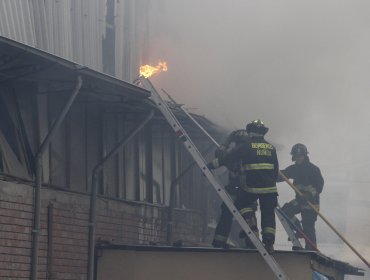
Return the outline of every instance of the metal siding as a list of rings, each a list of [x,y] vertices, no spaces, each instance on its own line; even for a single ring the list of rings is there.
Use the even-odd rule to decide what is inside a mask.
[[[7,17],[9,30],[9,35],[10,35],[12,39],[19,40],[16,36],[16,32],[15,29],[16,25],[14,21],[16,18],[17,20],[17,14],[18,13],[14,12],[14,16],[13,17],[10,13]],[[13,11],[12,4],[11,0],[7,0],[4,2],[5,6],[5,11],[8,10],[9,10]]]
[[[163,145],[162,147],[163,136],[162,125],[158,123],[152,125],[152,149],[153,157],[152,155],[153,183],[153,203],[162,203],[164,183],[163,180],[163,169],[164,165],[163,158]]]
[[[27,26],[29,27],[28,32],[26,30],[25,35],[27,42],[32,42],[32,45],[37,47],[36,43],[35,24],[33,14],[32,2],[30,0],[28,5],[23,5],[24,14],[27,15],[27,16],[23,18],[25,26]]]
[[[172,148],[171,150],[172,143],[173,133],[169,130],[172,129],[167,127],[163,127],[163,147],[164,151],[163,160],[163,167],[164,171],[163,173],[164,179],[163,185],[164,183],[164,193],[163,204],[168,205],[170,205],[170,190],[173,178],[172,177],[172,171],[171,158]]]
[[[147,14],[147,1],[142,4],[137,2],[127,0],[125,1],[117,1],[115,8],[115,48],[116,66],[115,71],[117,77],[131,83],[136,78],[138,73],[139,61],[137,58],[142,49],[141,38],[147,35],[145,28],[145,24],[148,19]]]
[[[56,38],[56,42],[58,46],[59,53],[58,54],[63,57],[68,57],[70,60],[72,56],[71,49],[71,38],[70,40],[72,25],[71,27],[70,1],[57,1],[55,7],[55,13],[58,20],[55,28],[58,30],[58,38]]]
[[[26,36],[26,34],[32,34],[30,27],[32,31],[32,25],[26,25],[25,22],[30,22],[27,18],[31,15],[23,12],[29,10],[20,8],[23,6],[27,7],[29,3],[19,0],[4,0],[0,2],[0,15],[1,17],[0,34],[4,36],[27,44],[34,45],[34,40],[32,40],[32,36]]]
[[[117,143],[116,132],[117,124],[116,115],[110,111],[104,113],[103,118],[103,135],[104,139],[103,143],[104,147],[104,157],[110,153],[116,147]],[[117,197],[117,184],[118,186],[117,177],[117,155],[108,160],[105,164],[105,168],[103,169],[104,179],[104,195],[112,197]]]
[[[69,151],[70,161],[68,166],[69,170],[70,178],[70,189],[83,192],[86,191],[86,171],[87,166],[86,159],[86,139],[87,135],[86,130],[86,104],[82,103],[74,103],[71,108],[70,113],[69,119],[70,123],[70,133],[69,138],[70,144]]]
[[[90,65],[89,59],[90,55],[90,38],[89,25],[88,16],[89,12],[88,9],[89,5],[88,1],[90,0],[82,0],[82,16],[83,36],[83,51],[84,49],[83,56],[83,60],[85,63],[85,65]]]
[[[42,0],[34,0],[31,2],[30,13],[30,17],[34,27],[33,30],[36,43],[35,42],[36,47],[40,48],[41,49],[48,50],[49,48],[49,34],[48,30],[49,26],[46,23],[46,14],[45,5],[41,4]]]
[[[52,14],[51,3],[53,2],[48,2],[44,4],[45,8],[45,16],[46,26],[48,26],[48,30],[47,31],[49,35],[48,39],[49,39],[48,45],[49,47],[48,51],[55,53],[55,52],[51,50],[55,50],[54,41],[54,35],[55,35],[54,31],[54,27]]]
[[[0,5],[0,35],[34,46],[99,71],[103,71],[102,42],[105,36],[107,5],[106,0],[24,0],[1,0]],[[148,55],[149,15],[149,1],[115,0],[115,49],[111,51],[115,53],[115,77],[131,82],[136,77],[139,64],[146,60],[143,54]]]
[[[135,178],[136,172],[136,168],[135,164],[137,155],[135,153],[135,147],[138,141],[138,136],[137,136],[125,146],[124,161],[124,165],[126,177],[125,176],[126,194],[125,199],[130,200],[135,200],[136,196],[137,178]],[[125,127],[126,131],[131,131],[135,126],[135,121],[134,123],[135,115],[133,114],[127,113],[125,119]]]
[[[146,153],[145,140],[145,136],[143,131],[142,131],[138,133],[139,157],[139,177],[140,197],[140,201],[147,201],[148,203],[149,196],[148,198],[146,189],[147,188],[145,179],[146,171],[146,159],[147,161]]]
[[[137,78],[139,68],[140,64],[145,64],[149,63],[148,58],[149,52],[144,51],[147,45],[148,35],[149,35],[147,27],[148,27],[149,15],[149,1],[138,1],[135,6],[134,15],[135,15],[133,19],[134,24],[132,34],[132,36],[136,38],[132,40],[131,49],[132,47],[132,53],[131,60],[132,58],[131,68],[131,72],[133,76],[133,79]],[[138,41],[141,44],[137,44]]]
[[[23,12],[22,5],[17,1],[12,1],[13,6],[14,4],[13,8],[15,8],[19,14],[19,15],[23,15],[24,14]],[[17,31],[18,40],[26,39],[25,32],[24,33],[24,28],[19,28]],[[25,17],[21,16],[19,18],[19,22],[20,26],[25,26],[23,18]]]
[[[70,1],[50,1],[44,3],[48,12],[47,17],[48,21],[48,25],[52,27],[48,30],[51,40],[51,49],[50,51],[59,56],[64,57],[68,59],[72,59],[71,44],[71,31],[72,27],[71,24]]]
[[[73,1],[72,4],[71,10],[72,18],[71,23],[73,27],[72,30],[72,48],[73,52],[72,59],[77,62],[81,62],[79,61],[82,60],[84,51],[83,44],[84,39],[83,38],[83,23],[82,2],[80,1]]]
[[[0,35],[44,50],[65,58],[87,66],[95,70],[102,71],[102,41],[105,35],[105,30],[106,0],[50,0],[46,1],[42,0],[2,0],[0,3]]]
[[[123,14],[124,6],[123,1],[116,1],[115,12],[115,24],[114,28],[115,34],[115,56],[116,60],[115,67],[115,71],[116,77],[120,78],[120,80],[123,76],[123,66],[124,68],[123,61],[124,45],[123,41],[124,35],[124,27]]]

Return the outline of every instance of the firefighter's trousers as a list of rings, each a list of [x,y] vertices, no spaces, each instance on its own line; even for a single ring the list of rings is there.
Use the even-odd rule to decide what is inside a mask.
[[[233,217],[231,213],[227,207],[224,203],[222,203],[221,208],[221,215],[220,217],[217,225],[215,231],[214,239],[212,245],[215,247],[223,247],[226,245],[230,232],[232,224]]]
[[[248,193],[242,190],[241,189],[242,194],[239,194],[236,202],[236,206],[240,212],[247,222],[251,221],[250,211],[249,210],[251,206],[258,200],[260,205],[261,217],[262,240],[264,244],[268,244],[269,245],[274,244],[275,238],[276,221],[275,220],[275,208],[277,205],[277,193],[266,193],[262,194]],[[254,229],[251,227],[253,231]]]
[[[215,230],[214,241],[213,239],[212,245],[215,247],[225,247],[231,230],[233,218],[233,216],[227,207],[224,203],[222,203],[221,208],[221,215]],[[245,239],[245,245],[248,249],[249,248],[253,247],[252,243],[246,235],[243,235],[239,237]],[[253,212],[251,214],[252,219],[256,220],[255,213],[257,210],[257,203],[253,203],[251,208]],[[258,235],[258,229],[256,224],[256,231],[257,229],[256,235]]]
[[[317,219],[317,213],[311,209],[308,209],[304,202],[303,203],[295,199],[285,204],[282,208],[282,211],[291,219],[297,214],[301,213],[302,221],[302,225],[303,231],[312,244],[316,247],[316,240],[315,223]],[[316,250],[310,243],[305,240],[305,249],[310,250]]]

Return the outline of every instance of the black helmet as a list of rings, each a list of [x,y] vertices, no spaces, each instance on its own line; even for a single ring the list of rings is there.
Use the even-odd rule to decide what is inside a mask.
[[[246,126],[247,133],[249,133],[253,132],[258,134],[265,135],[268,131],[268,129],[261,120],[257,119],[255,120],[254,120]]]
[[[293,146],[291,150],[292,159],[294,162],[296,156],[300,155],[307,156],[308,152],[307,148],[304,144],[298,143],[294,145]]]

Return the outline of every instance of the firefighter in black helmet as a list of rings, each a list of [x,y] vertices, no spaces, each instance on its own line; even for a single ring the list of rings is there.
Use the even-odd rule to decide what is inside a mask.
[[[264,135],[267,133],[268,129],[261,120],[255,120],[248,124],[246,128],[248,136],[245,141],[237,146],[220,158],[217,158],[207,166],[211,169],[224,165],[241,162],[243,174],[245,177],[245,184],[241,186],[235,204],[238,209],[252,230],[257,234],[258,232],[256,220],[252,217],[254,212],[251,206],[255,201],[259,200],[261,215],[262,241],[265,245],[266,250],[271,254],[274,250],[273,246],[275,239],[275,215],[274,210],[277,205],[277,192],[276,181],[279,169],[275,147],[264,139]]]
[[[295,225],[303,228],[303,231],[310,241],[310,242],[305,241],[305,249],[310,250],[316,250],[316,240],[315,223],[317,219],[317,214],[307,203],[309,200],[319,211],[320,194],[323,188],[324,182],[320,169],[309,160],[307,147],[300,143],[293,145],[291,151],[292,159],[295,163],[289,166],[285,169],[281,171],[287,178],[293,179],[293,183],[300,191],[304,195],[301,197],[297,193],[295,199],[283,205],[282,209]],[[302,218],[302,224],[295,215],[300,213]],[[279,176],[278,181],[280,182],[284,180]]]
[[[228,246],[227,241],[231,230],[233,217],[226,205],[223,202],[221,205],[221,214],[215,230],[214,238],[212,243],[213,247],[220,248],[227,248]],[[243,175],[241,171],[241,162],[237,162],[230,165],[226,166],[229,172],[228,177],[228,184],[225,188],[228,193],[234,202],[237,196],[238,190],[241,185],[244,181]],[[224,156],[227,151],[232,148],[232,145],[236,146],[244,142],[248,136],[247,131],[244,129],[233,131],[227,138],[225,142],[219,146],[219,147],[215,152],[215,157],[218,158]],[[249,239],[244,236],[243,237],[245,240],[245,246],[248,248],[253,248],[253,245]],[[257,203],[252,205],[253,215],[257,209]]]

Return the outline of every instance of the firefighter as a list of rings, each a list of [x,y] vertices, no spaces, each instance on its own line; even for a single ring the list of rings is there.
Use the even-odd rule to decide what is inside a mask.
[[[303,229],[303,231],[310,241],[310,242],[305,241],[305,249],[310,250],[316,250],[316,240],[315,223],[317,219],[317,214],[307,203],[307,201],[311,202],[318,211],[320,198],[319,196],[323,189],[324,181],[320,169],[309,160],[307,147],[300,143],[293,145],[291,153],[293,164],[281,171],[287,178],[293,179],[293,183],[300,191],[303,195],[302,197],[296,193],[295,199],[283,205],[282,209],[295,225]],[[294,215],[301,213],[302,222]],[[284,180],[280,175],[277,182],[280,182]]]
[[[228,248],[227,241],[231,230],[233,217],[226,205],[223,202],[221,205],[221,214],[217,225],[212,243],[213,247],[220,248]],[[235,201],[239,187],[243,181],[243,177],[241,173],[241,162],[237,162],[227,166],[229,174],[228,175],[228,184],[225,188],[228,193],[234,202]],[[225,142],[215,151],[215,157],[220,158],[231,148],[232,144],[237,145],[241,144],[245,140],[248,135],[245,129],[241,130],[236,130],[231,133],[227,138]],[[253,248],[253,245],[249,239],[244,236],[241,237],[245,239],[245,244],[246,248]],[[257,208],[257,203],[252,205],[254,215]]]
[[[237,146],[223,156],[212,161],[208,166],[211,170],[220,166],[241,162],[243,174],[245,177],[245,182],[241,187],[236,200],[235,204],[237,208],[250,227],[257,236],[258,232],[257,224],[252,206],[255,201],[259,200],[261,215],[262,241],[266,249],[270,253],[274,253],[275,230],[276,226],[274,209],[277,205],[277,191],[276,182],[279,170],[278,162],[275,147],[264,139],[264,135],[267,133],[268,129],[261,120],[254,120],[246,126],[248,136],[243,143]]]

